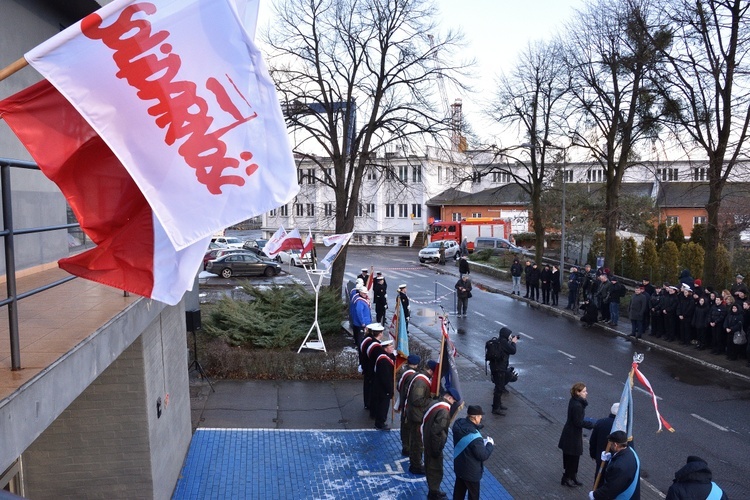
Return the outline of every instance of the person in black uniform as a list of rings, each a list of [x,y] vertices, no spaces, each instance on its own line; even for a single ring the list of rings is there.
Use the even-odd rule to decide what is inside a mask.
[[[640,500],[640,462],[635,450],[628,446],[626,433],[622,431],[614,431],[608,437],[611,453],[604,452],[601,457],[603,462],[607,462],[603,478],[603,484],[595,490],[589,493],[589,500],[613,500],[617,498],[622,498]]]
[[[408,333],[409,322],[410,316],[409,299],[406,292],[407,284],[401,284],[398,288],[398,296],[401,302],[403,308],[407,331]]]
[[[506,327],[502,327],[499,332],[498,339],[500,343],[503,356],[498,360],[490,360],[490,368],[492,379],[494,385],[492,409],[492,414],[501,416],[505,416],[504,410],[509,409],[502,405],[502,395],[505,390],[505,386],[507,383],[507,371],[509,364],[509,356],[516,354],[517,350],[516,345],[519,339],[518,335],[513,336],[511,330]]]
[[[385,325],[386,319],[386,311],[388,306],[387,301],[387,283],[381,272],[377,272],[373,285],[374,300],[376,313],[376,322]]]
[[[447,495],[439,489],[443,478],[443,450],[447,441],[448,433],[452,416],[451,411],[455,403],[461,399],[455,388],[450,388],[440,399],[429,407],[425,413],[422,424],[422,436],[424,448],[424,465],[428,488],[428,500],[435,500],[446,499]]]
[[[382,430],[390,430],[390,428],[386,423],[390,402],[393,397],[394,391],[394,375],[395,357],[393,353],[395,347],[393,340],[388,339],[381,343],[382,351],[378,356],[375,363],[374,373],[373,396],[372,398],[374,406],[375,422],[375,428]]]

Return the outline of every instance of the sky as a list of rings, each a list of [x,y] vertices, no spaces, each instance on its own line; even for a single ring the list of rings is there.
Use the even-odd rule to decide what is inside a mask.
[[[477,60],[476,77],[469,84],[477,91],[470,95],[463,95],[446,85],[447,97],[450,105],[457,98],[462,98],[464,117],[484,143],[500,145],[515,139],[499,136],[501,131],[495,131],[488,120],[483,117],[483,103],[491,97],[494,82],[502,71],[511,71],[519,53],[525,49],[529,42],[549,39],[564,27],[565,22],[573,16],[576,8],[582,8],[585,0],[435,0],[439,11],[436,19],[442,30],[459,29],[463,32],[466,43],[466,58]],[[265,26],[271,16],[272,0],[260,0],[258,19],[259,26]]]

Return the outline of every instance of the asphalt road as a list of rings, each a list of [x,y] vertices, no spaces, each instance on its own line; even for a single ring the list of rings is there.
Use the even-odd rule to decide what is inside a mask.
[[[431,334],[437,341],[439,333],[438,303],[432,303],[436,297],[449,313],[455,332],[452,337],[460,354],[481,366],[484,361],[484,343],[504,325],[521,335],[517,355],[510,360],[520,373],[519,380],[514,386],[529,402],[558,417],[561,429],[565,419],[570,386],[577,381],[585,382],[589,390],[587,416],[598,418],[606,416],[612,403],[618,401],[633,359],[634,345],[618,336],[597,328],[584,329],[578,321],[545,312],[537,307],[501,294],[485,291],[475,286],[467,318],[455,318],[452,291],[458,277],[418,265],[417,249],[397,248],[380,248],[374,253],[371,248],[349,247],[346,278],[352,279],[365,267],[372,265],[386,275],[389,288],[389,297],[395,297],[395,289],[402,282],[407,283],[412,307],[411,325]],[[646,351],[639,369],[649,380],[656,394],[659,411],[676,431],[657,433],[658,422],[650,395],[636,382],[634,393],[634,442],[643,463],[644,477],[662,491],[667,491],[676,470],[683,465],[688,455],[699,455],[707,461],[717,480],[733,498],[750,498],[750,384],[697,364],[681,361],[657,351]],[[449,264],[446,270],[456,272]],[[481,282],[481,275],[474,278]]]

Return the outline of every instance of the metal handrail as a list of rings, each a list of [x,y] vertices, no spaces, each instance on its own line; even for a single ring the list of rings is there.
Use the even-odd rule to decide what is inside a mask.
[[[0,307],[7,306],[10,339],[11,371],[21,370],[19,325],[18,316],[18,301],[60,285],[76,278],[75,276],[70,276],[19,294],[17,290],[14,236],[80,227],[78,223],[19,229],[15,229],[13,223],[12,196],[10,168],[18,168],[32,170],[40,170],[36,163],[25,161],[0,158],[0,178],[2,185],[0,192],[2,199],[2,216],[4,229],[0,231],[0,235],[4,240],[7,299],[0,301]]]

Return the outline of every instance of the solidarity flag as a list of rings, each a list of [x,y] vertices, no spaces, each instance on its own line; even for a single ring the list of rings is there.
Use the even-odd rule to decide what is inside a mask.
[[[281,246],[283,242],[287,235],[287,231],[281,226],[272,236],[267,242],[263,249],[263,253],[270,257],[274,256],[281,250]]]
[[[313,251],[314,247],[314,241],[310,228],[308,234],[308,235],[304,243],[303,242],[303,246],[301,254],[303,256],[308,253]]]
[[[329,269],[344,247],[349,241],[354,232],[349,233],[335,234],[324,238],[323,241],[326,246],[334,245],[332,249],[320,260],[319,265],[322,269]]]
[[[281,242],[280,251],[284,251],[294,249],[300,250],[303,249],[303,243],[298,229],[294,229],[288,233],[285,238]]]
[[[295,166],[275,88],[259,52],[243,24],[234,0],[115,0],[27,53],[24,58],[65,96],[121,162],[148,203],[176,252],[203,241],[217,230],[235,224],[288,202],[298,191]],[[252,17],[252,4],[243,11],[244,18]]]
[[[399,297],[396,300],[396,311],[393,317],[389,330],[389,334],[394,341],[396,353],[395,369],[396,373],[400,367],[405,363],[409,355],[409,348],[407,327],[403,307]]]
[[[462,397],[455,358],[458,354],[454,344],[450,339],[447,328],[447,318],[441,317],[441,324],[442,337],[441,346],[441,351],[437,366],[433,375],[431,382],[431,392],[435,395],[440,394],[441,380],[446,391],[451,388],[455,388],[459,395],[459,399],[458,403],[463,400]]]

